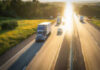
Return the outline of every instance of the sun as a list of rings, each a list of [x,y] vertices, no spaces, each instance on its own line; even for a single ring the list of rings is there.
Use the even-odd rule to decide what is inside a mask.
[[[65,24],[64,30],[65,29],[70,32],[71,32],[73,27],[72,28],[73,24],[72,22],[73,20],[73,7],[71,2],[67,2],[64,13],[64,19],[63,20]]]
[[[65,17],[70,16],[71,16],[73,12],[73,8],[71,2],[68,2],[66,5],[65,9],[64,14]]]

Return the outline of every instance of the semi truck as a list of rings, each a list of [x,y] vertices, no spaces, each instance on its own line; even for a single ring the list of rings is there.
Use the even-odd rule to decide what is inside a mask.
[[[57,16],[57,25],[61,24],[61,17],[59,16]]]
[[[51,22],[42,22],[44,23],[40,23],[37,28],[37,31],[36,42],[43,41],[45,41],[47,38],[51,33]]]

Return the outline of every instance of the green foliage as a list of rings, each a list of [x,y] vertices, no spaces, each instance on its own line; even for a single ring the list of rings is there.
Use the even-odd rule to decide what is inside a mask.
[[[50,4],[52,3],[41,3],[37,0],[33,0],[33,2],[24,2],[20,0],[3,0],[5,1],[0,1],[0,16],[7,17],[13,17],[28,18],[35,18],[33,17],[37,18],[37,17],[39,18],[43,18],[53,16],[55,17],[59,14],[57,13],[61,13],[62,14],[64,6],[63,8],[63,5],[61,5],[58,3],[55,4],[55,3]]]
[[[84,6],[80,8],[80,14],[86,15],[87,16],[95,16],[100,17],[100,7],[92,6],[84,5]]]
[[[100,19],[92,18],[90,22],[89,20],[89,22],[94,24],[100,28]]]
[[[2,22],[1,25],[1,30],[10,30],[15,29],[18,25],[16,21],[11,21],[13,22]]]
[[[83,4],[85,5],[79,5],[75,6],[75,10],[78,14],[91,17],[95,17],[100,18],[100,6],[99,6],[96,4],[91,5],[90,3],[90,5],[86,4],[87,5]],[[100,3],[99,2],[99,4],[100,4]]]

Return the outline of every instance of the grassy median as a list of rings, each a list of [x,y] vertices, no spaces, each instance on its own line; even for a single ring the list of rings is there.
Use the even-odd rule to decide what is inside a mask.
[[[11,20],[12,21],[17,21],[18,25],[19,26],[12,30],[1,30],[1,26],[0,29],[0,55],[1,55],[11,48],[13,47],[25,39],[31,35],[35,33],[38,25],[39,24],[42,22],[49,22],[47,21],[52,22],[54,22],[56,20],[39,19],[35,20]],[[6,22],[11,21],[9,20],[5,20],[7,21],[1,21],[0,24],[2,22]]]

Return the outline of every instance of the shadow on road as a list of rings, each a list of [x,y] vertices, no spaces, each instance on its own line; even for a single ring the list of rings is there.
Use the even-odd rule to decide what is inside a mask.
[[[70,40],[68,42],[66,38],[64,38],[60,51],[58,56],[54,70],[67,70],[69,66],[68,64],[69,62],[69,48],[70,50],[69,44],[68,44]]]
[[[82,24],[87,24],[84,22],[82,22]]]
[[[79,21],[83,24],[87,24],[83,21]]]
[[[25,68],[34,57],[36,54],[40,49],[44,43],[45,42],[40,42],[38,43],[33,43],[33,44],[26,52],[21,55],[18,59],[8,70],[23,70],[23,68]]]

